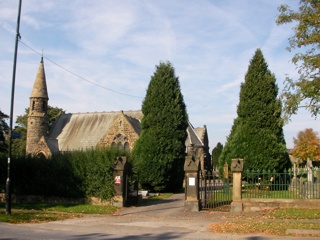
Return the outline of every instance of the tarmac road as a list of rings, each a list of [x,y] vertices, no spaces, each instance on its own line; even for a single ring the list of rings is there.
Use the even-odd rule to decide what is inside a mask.
[[[258,235],[247,235],[215,234],[209,231],[209,224],[226,220],[220,217],[222,213],[216,213],[212,214],[204,211],[196,213],[184,212],[184,194],[174,194],[173,196],[165,200],[154,202],[149,205],[136,207],[124,208],[112,216],[98,215],[90,215],[84,218],[72,219],[67,220],[36,224],[14,224],[0,223],[0,239],[243,239],[252,240],[275,239],[306,239],[306,237],[285,237]],[[319,239],[311,237],[307,239]]]

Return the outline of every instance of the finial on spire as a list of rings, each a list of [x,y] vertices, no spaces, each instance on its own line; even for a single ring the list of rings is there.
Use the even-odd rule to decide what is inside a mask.
[[[43,54],[44,50],[42,49],[41,62],[39,63],[43,63]]]

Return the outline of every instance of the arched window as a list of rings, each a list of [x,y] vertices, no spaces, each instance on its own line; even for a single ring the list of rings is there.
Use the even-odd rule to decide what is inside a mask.
[[[126,152],[130,152],[130,147],[128,142],[127,141],[124,145],[124,149]]]
[[[36,154],[36,158],[41,159],[46,159],[46,157],[44,153],[42,152],[40,152]]]
[[[120,141],[118,144],[118,148],[122,150],[123,149],[123,145]]]
[[[112,142],[111,146],[112,148],[116,148],[117,146],[118,145],[114,142]]]
[[[42,106],[42,111],[46,111],[47,110],[46,107],[47,109],[47,105],[46,101],[43,101]]]

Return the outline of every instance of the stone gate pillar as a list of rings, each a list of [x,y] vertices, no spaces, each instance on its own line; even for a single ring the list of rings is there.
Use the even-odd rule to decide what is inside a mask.
[[[119,207],[123,207],[126,205],[127,199],[127,171],[127,161],[126,157],[122,156],[117,156],[113,166],[114,172],[113,177],[114,175],[114,185],[115,195],[113,199],[113,203],[112,205]]]
[[[198,158],[196,160],[194,156],[187,156],[185,159],[184,169],[185,173],[185,210],[188,211],[198,211],[200,210],[199,201],[199,180],[200,162]]]
[[[231,204],[231,211],[234,212],[239,212],[243,211],[243,206],[241,201],[242,197],[242,175],[244,162],[243,159],[232,159],[231,166],[231,170],[233,174],[233,200]]]

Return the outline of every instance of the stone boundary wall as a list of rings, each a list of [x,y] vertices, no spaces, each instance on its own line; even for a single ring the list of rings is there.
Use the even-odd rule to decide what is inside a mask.
[[[256,211],[267,210],[277,209],[288,208],[303,208],[320,209],[320,199],[273,199],[253,198],[247,199],[245,198],[240,200],[241,205],[242,203],[242,208],[244,212]]]

